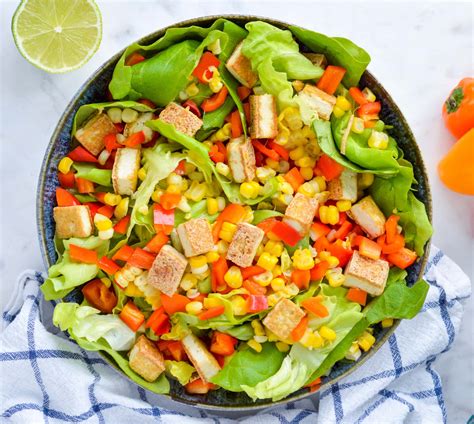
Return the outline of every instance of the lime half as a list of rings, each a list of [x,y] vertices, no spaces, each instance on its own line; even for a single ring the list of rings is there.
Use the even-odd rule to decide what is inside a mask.
[[[94,0],[23,0],[15,12],[12,22],[12,31],[15,42],[21,54],[31,63],[41,69],[53,73],[61,73],[70,71],[78,68],[87,62],[98,49],[102,34],[102,24],[100,12]]]

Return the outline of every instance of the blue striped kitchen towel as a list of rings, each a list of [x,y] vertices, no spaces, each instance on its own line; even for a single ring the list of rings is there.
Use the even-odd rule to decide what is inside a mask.
[[[1,389],[1,406],[2,422],[23,423],[53,423],[72,422],[103,423],[205,423],[226,424],[237,422],[257,424],[262,423],[417,423],[422,422],[439,423],[448,421],[440,378],[433,367],[436,358],[451,347],[459,327],[463,311],[462,301],[470,297],[470,281],[460,268],[433,246],[425,276],[430,288],[426,302],[421,313],[412,320],[403,322],[389,340],[375,355],[348,377],[320,393],[319,408],[309,399],[265,410],[256,415],[226,417],[178,404],[147,392],[121,377],[95,353],[86,352],[60,333],[52,334],[50,327],[52,309],[51,304],[43,301],[39,289],[42,278],[40,273],[26,272],[20,278],[17,292],[3,314],[0,357],[2,382]]]

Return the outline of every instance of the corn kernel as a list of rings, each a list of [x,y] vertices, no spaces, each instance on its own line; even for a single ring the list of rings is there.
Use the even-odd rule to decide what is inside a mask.
[[[266,271],[253,277],[252,278],[253,281],[264,287],[268,286],[271,282],[273,278],[273,273],[270,271]]]
[[[381,321],[381,324],[383,328],[387,328],[392,327],[394,322],[393,319],[389,318],[388,318]]]
[[[332,329],[328,327],[323,325],[318,330],[320,335],[325,339],[329,341],[334,341],[336,338],[336,332]]]
[[[327,185],[325,179],[321,176],[316,176],[313,181],[315,181],[319,188],[319,192],[322,192],[326,190],[327,189]]]
[[[308,328],[305,332],[303,336],[299,341],[302,345],[310,349],[322,347],[324,341],[320,334],[316,331],[314,332],[312,331]]]
[[[372,185],[374,181],[374,174],[372,173],[363,173],[358,175],[358,184],[359,188],[364,189],[365,189]]]
[[[129,282],[124,292],[126,296],[133,297],[141,297],[145,294],[132,282]]]
[[[231,174],[230,167],[226,164],[222,162],[220,162],[216,164],[216,169],[218,173],[226,177],[229,177]]]
[[[264,251],[265,251],[273,255],[273,256],[280,257],[284,249],[284,246],[282,242],[270,240],[265,244]]]
[[[258,319],[255,319],[251,321],[251,325],[254,331],[255,335],[260,336],[262,336],[266,335],[265,329],[261,323]]]
[[[217,251],[211,251],[205,254],[206,258],[206,259],[208,263],[213,263],[217,261],[220,257],[220,256]]]
[[[158,189],[153,192],[151,197],[153,201],[154,202],[159,203],[161,197],[164,192],[163,190],[159,189]]]
[[[197,277],[191,273],[186,273],[182,278],[180,283],[180,287],[185,291],[187,291],[197,286],[198,281]]]
[[[185,308],[186,308],[186,312],[192,315],[196,315],[203,311],[203,305],[201,302],[197,301],[192,301],[187,304]]]
[[[213,215],[217,213],[218,213],[218,203],[216,199],[212,198],[207,198],[207,202],[206,200],[207,206],[207,212],[209,215]]]
[[[267,252],[263,252],[259,258],[257,264],[263,268],[268,271],[271,271],[277,263],[278,262],[278,258],[272,255]]]
[[[234,235],[237,229],[237,225],[228,222],[224,222],[221,229],[219,233],[219,238],[229,243],[231,242]]]
[[[284,353],[289,351],[290,347],[289,345],[283,342],[278,342],[274,344],[280,352]]]
[[[66,174],[69,173],[72,165],[74,163],[73,160],[66,156],[62,158],[58,165],[58,169],[62,174]]]
[[[374,93],[367,87],[363,89],[362,92],[366,98],[369,102],[374,102],[376,99],[376,97]]]
[[[307,167],[314,168],[316,164],[316,160],[315,159],[310,157],[311,156],[304,156],[304,157],[296,161],[295,162],[297,166],[302,167]]]
[[[142,168],[139,169],[138,174],[138,179],[141,181],[145,180],[147,173],[146,169],[142,167]]]
[[[122,121],[122,111],[120,108],[112,107],[114,108],[110,108],[107,110],[107,114],[113,123],[121,123]]]
[[[108,230],[112,228],[112,222],[108,219],[106,220],[102,220],[96,223],[95,224],[95,225],[99,231],[104,231]]]
[[[263,183],[267,182],[268,180],[276,175],[276,171],[274,169],[267,167],[258,167],[256,170],[256,176],[259,181]]]
[[[184,196],[188,199],[193,201],[196,202],[200,201],[205,197],[207,189],[206,184],[200,183],[197,181],[193,181],[191,185],[188,190],[184,193]]]
[[[327,279],[330,286],[333,287],[341,287],[345,280],[345,278],[344,274],[342,274],[342,269],[340,268],[334,268],[329,270],[328,270],[325,275],[326,279]]]
[[[281,291],[279,292],[282,293],[287,298],[295,296],[299,293],[299,288],[293,283],[292,283],[288,285]]]
[[[376,340],[374,336],[368,332],[367,331],[362,334],[357,341],[360,347],[360,348],[366,352],[372,347]]]
[[[319,216],[322,223],[334,225],[338,223],[339,219],[339,212],[336,206],[332,205],[330,206],[321,206],[319,210]]]
[[[296,92],[300,92],[304,87],[305,83],[303,81],[299,80],[294,80],[292,83],[292,85]]]
[[[218,307],[222,305],[222,301],[219,298],[215,297],[208,297],[203,300],[204,306],[207,309],[212,309],[210,308]]]
[[[277,170],[279,169],[279,162],[269,158],[267,158],[266,161],[266,165],[272,169]]]
[[[341,212],[345,212],[350,210],[352,206],[352,204],[350,200],[340,200],[336,202],[336,206],[339,211]]]
[[[205,256],[201,255],[199,256],[197,256],[189,258],[189,263],[192,269],[193,268],[198,268],[207,264],[207,260]]]
[[[364,120],[358,117],[354,117],[351,128],[351,131],[357,134],[361,134],[365,129]]]
[[[177,185],[173,184],[170,185],[169,184],[166,190],[167,193],[180,194],[181,192],[181,187]]]
[[[290,183],[289,183],[285,181],[279,184],[279,188],[282,193],[291,195],[294,194],[294,190]]]
[[[259,343],[264,343],[268,341],[268,337],[266,336],[254,336],[254,338],[253,339]]]
[[[105,277],[104,277],[100,279],[103,284],[108,288],[110,287],[112,283],[110,279]]]
[[[333,256],[329,256],[326,260],[328,262],[329,266],[329,268],[336,268],[339,264],[339,259],[337,257]]]
[[[345,111],[338,106],[336,104],[333,109],[333,115],[337,118],[341,118],[345,113]]]
[[[336,106],[343,110],[343,111],[347,111],[351,109],[352,107],[351,103],[346,97],[342,96],[338,96],[336,100]]]
[[[313,168],[311,167],[301,167],[300,172],[303,178],[307,181],[311,180],[313,177]]]
[[[101,240],[108,240],[112,238],[114,233],[113,227],[109,229],[101,231],[98,232],[98,235]]]
[[[254,199],[259,195],[260,185],[259,186],[257,182],[257,186],[251,182],[245,182],[240,185],[240,193],[244,198],[249,199]]]
[[[217,253],[222,256],[225,256],[227,252],[229,245],[229,244],[227,241],[223,240],[219,240],[216,246],[217,246]]]
[[[243,281],[242,274],[239,267],[235,266],[231,266],[224,276],[224,279],[229,286],[234,289],[240,288],[242,285]]]
[[[247,314],[247,303],[245,299],[241,296],[237,295],[238,296],[233,296],[231,300],[232,308],[234,315],[243,315]]]
[[[306,156],[306,153],[304,147],[300,146],[295,149],[291,150],[289,154],[290,158],[294,161],[298,160]]]
[[[313,197],[316,193],[315,189],[314,189],[313,185],[307,182],[308,183],[304,183],[297,189],[298,193],[302,194],[308,197]]]
[[[360,358],[361,354],[361,352],[358,344],[357,341],[355,342],[353,342],[350,348],[345,357],[345,358],[349,360],[356,361]]]
[[[128,123],[126,124],[131,123],[137,120],[139,114],[138,113],[136,110],[130,108],[126,108],[122,110],[122,114],[121,119],[122,117],[123,122]]]
[[[314,261],[310,249],[300,249],[296,250],[293,256],[293,266],[298,269],[303,270],[309,270],[314,267]]]
[[[268,338],[268,341],[271,342],[276,342],[280,340],[273,332],[266,327],[263,329],[265,330],[265,334]]]
[[[114,214],[115,218],[119,219],[119,220],[123,218],[127,215],[128,211],[129,203],[129,199],[129,197],[122,198],[114,210]]]
[[[120,202],[122,200],[121,196],[116,194],[110,193],[106,193],[104,197],[104,202],[106,205],[113,206],[117,206]]]
[[[271,293],[267,298],[268,302],[268,304],[270,307],[275,306],[278,301],[283,297],[281,293],[282,292]]]
[[[188,85],[185,90],[186,94],[190,97],[195,96],[199,93],[199,89],[195,83],[191,83],[193,84]]]
[[[388,135],[385,133],[377,131],[372,131],[372,133],[369,138],[368,141],[368,145],[369,147],[383,150],[387,148],[388,146]]]
[[[256,341],[252,339],[247,342],[248,346],[250,347],[258,353],[262,351],[262,345]]]
[[[285,288],[286,284],[285,280],[282,278],[274,278],[271,282],[271,286],[274,291],[277,292],[282,290]]]

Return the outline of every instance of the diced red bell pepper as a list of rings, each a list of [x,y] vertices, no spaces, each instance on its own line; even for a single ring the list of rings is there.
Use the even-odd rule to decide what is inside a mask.
[[[402,249],[405,245],[405,241],[404,237],[400,234],[396,234],[394,238],[392,243],[389,244],[388,241],[382,248],[382,253],[386,254],[390,254],[395,253]]]
[[[338,86],[341,82],[347,70],[338,66],[330,65],[325,68],[324,73],[317,83],[317,87],[322,90],[331,95],[335,92]]]
[[[186,166],[186,162],[184,159],[180,161],[174,171],[174,173],[175,173],[180,176],[185,175],[186,171],[185,164]]]
[[[311,279],[311,275],[309,270],[304,270],[294,269],[291,275],[291,279],[294,284],[301,290],[307,289],[309,285]]]
[[[145,57],[137,52],[133,52],[126,58],[125,62],[125,66],[132,66],[137,64],[145,60]]]
[[[97,213],[98,213],[105,216],[110,219],[111,218],[112,218],[114,211],[115,208],[111,206],[107,205],[103,205],[105,206],[101,206],[97,211]]]
[[[104,313],[111,313],[113,309],[117,303],[117,298],[112,288],[108,288],[100,279],[94,279],[85,285],[81,290],[85,298],[90,305]]]
[[[297,167],[294,167],[288,171],[284,176],[284,179],[291,185],[295,192],[298,190],[298,189],[305,181],[303,177]]]
[[[65,189],[69,189],[67,188],[73,189],[75,186],[75,175],[73,171],[69,171],[66,175],[60,172],[58,172],[58,178],[60,186]]]
[[[241,205],[237,204],[229,204],[222,211],[217,218],[212,230],[213,238],[215,243],[217,243],[219,239],[219,234],[221,229],[224,222],[237,223],[245,216],[246,212],[245,208]]]
[[[147,270],[151,268],[155,258],[155,255],[142,249],[137,247],[134,251],[130,258],[128,259],[127,263],[132,266]]]
[[[286,223],[281,221],[276,221],[271,229],[271,233],[290,246],[295,246],[301,238],[301,235],[293,227]]]
[[[82,204],[79,201],[76,197],[66,190],[60,187],[56,187],[56,199],[57,205],[61,207],[68,206],[74,206]]]
[[[250,122],[251,118],[250,113],[250,103],[246,102],[247,103],[243,103],[244,114],[247,122]]]
[[[249,295],[247,299],[247,312],[250,313],[255,313],[268,309],[268,300],[266,296],[264,295]]]
[[[328,248],[330,244],[326,237],[327,236],[320,236],[315,242],[313,246],[316,250],[318,253],[325,250],[328,250]]]
[[[381,109],[381,103],[378,101],[374,102],[367,103],[362,105],[358,108],[357,113],[359,117],[365,117],[373,115],[376,116],[378,115]]]
[[[321,174],[322,174],[328,182],[340,176],[344,169],[345,168],[327,155],[323,153],[316,164],[316,168],[320,170]]]
[[[337,239],[334,243],[330,244],[329,245],[326,250],[328,250],[331,254],[333,256],[337,257],[339,261],[339,266],[344,267],[349,261],[352,256],[353,252],[352,249],[347,249],[342,245],[342,241]]]
[[[342,225],[338,228],[334,234],[334,240],[336,239],[344,240],[352,229],[353,225],[351,222],[346,220],[346,221],[342,223]],[[332,241],[334,241],[333,240],[329,240]]]
[[[94,217],[97,212],[101,207],[102,206],[100,203],[96,202],[87,202],[83,204],[89,207],[89,208],[92,219],[94,219]]]
[[[223,105],[227,97],[228,93],[228,89],[224,86],[220,91],[211,97],[207,99],[206,99],[202,102],[201,107],[204,112],[211,112],[215,110],[216,110]]]
[[[186,384],[185,387],[186,392],[190,393],[191,394],[206,394],[211,390],[213,390],[218,387],[212,383],[205,382],[200,378],[197,379],[192,381]]]
[[[237,109],[235,111],[231,113],[230,118],[231,129],[232,137],[236,138],[240,137],[243,133],[243,128],[240,113]]]
[[[321,261],[313,267],[310,271],[310,277],[311,281],[320,281],[325,276],[326,272],[329,268],[329,263],[326,261]]]
[[[119,260],[127,262],[130,259],[135,249],[127,245],[123,245],[112,257],[113,260]]]
[[[369,102],[361,90],[357,87],[352,87],[350,88],[349,89],[349,93],[354,100],[358,105],[363,105]]]
[[[76,261],[86,263],[93,264],[97,264],[98,260],[98,256],[96,251],[78,246],[73,244],[69,244],[69,254],[70,258]]]
[[[165,210],[170,211],[168,210],[173,210],[177,207],[181,200],[182,196],[180,193],[170,193],[166,192],[161,195],[160,200],[160,204]]]
[[[146,137],[144,131],[140,131],[130,135],[125,141],[124,144],[126,147],[133,148],[138,146],[142,144],[146,141]]]
[[[224,278],[225,274],[228,270],[228,266],[227,262],[225,258],[221,256],[217,261],[212,264],[212,273],[214,281],[215,286],[212,287],[212,291],[214,292],[218,291],[219,287],[226,287],[226,283]]]
[[[280,158],[279,154],[275,151],[268,148],[262,143],[258,140],[252,140],[252,144],[254,148],[269,158],[275,161],[279,161],[281,159]]]
[[[83,147],[82,146],[78,146],[70,152],[67,156],[71,159],[76,162],[85,162],[96,163],[98,162],[97,158],[88,151]]]
[[[163,232],[159,232],[148,242],[145,248],[145,249],[154,253],[159,253],[161,249],[164,245],[168,243],[169,239],[169,237]]]
[[[153,207],[154,227],[157,232],[163,231],[167,235],[171,234],[174,227],[175,215],[175,210],[166,210],[159,204],[155,203]]]
[[[417,254],[415,252],[408,249],[405,247],[394,253],[387,255],[387,260],[391,263],[399,268],[404,269],[411,265],[415,262],[417,258]]]
[[[123,308],[119,316],[121,320],[125,322],[132,331],[136,332],[145,321],[145,318],[143,314],[135,304],[130,300]]]
[[[313,240],[316,241],[321,237],[326,236],[330,233],[331,229],[330,227],[320,222],[314,222],[311,227],[310,231],[310,235]]]
[[[225,312],[225,307],[223,306],[215,306],[217,307],[210,308],[207,310],[199,314],[198,317],[201,320],[206,320],[211,319],[217,317],[221,315]]]
[[[348,300],[353,302],[358,303],[363,306],[365,306],[367,301],[367,292],[361,289],[353,287],[351,287],[348,291],[346,295],[346,297]]]
[[[112,152],[112,151],[117,149],[123,147],[120,143],[117,142],[117,135],[114,133],[110,134],[109,134],[104,137],[104,141],[105,147],[108,152]]]
[[[241,271],[243,280],[246,280],[254,276],[261,274],[265,272],[265,269],[257,265],[256,265],[244,268],[241,269]]]
[[[264,220],[257,224],[257,226],[265,232],[265,234],[269,233],[278,221],[276,218],[268,218]]]
[[[263,286],[252,280],[248,279],[243,281],[243,288],[247,290],[250,294],[255,295],[265,295],[267,291],[267,287]]]
[[[208,155],[209,153],[209,156],[214,163],[221,163],[225,162],[226,156],[225,158],[225,154],[219,151],[219,148],[216,143],[210,148]]]
[[[98,265],[100,269],[108,274],[113,275],[118,271],[120,270],[120,266],[111,259],[105,256],[104,256],[99,260]]]
[[[127,215],[121,219],[116,223],[114,227],[114,231],[119,234],[126,234],[130,222],[131,216],[129,215]]]
[[[161,295],[161,299],[163,307],[167,314],[171,316],[175,313],[180,312],[186,312],[186,305],[192,301],[185,296],[177,293],[173,294],[171,297],[166,295],[162,293]]]
[[[77,190],[80,194],[84,194],[93,193],[94,191],[94,183],[86,179],[76,177],[76,182]]]
[[[249,88],[244,86],[239,86],[237,89],[237,93],[241,101],[245,100],[251,93],[253,91]]]
[[[238,342],[238,340],[228,334],[217,331],[214,331],[212,337],[210,351],[216,354],[224,356],[229,356],[233,354],[235,350],[235,346]]]
[[[209,70],[211,66],[218,68],[220,64],[220,61],[215,55],[208,51],[206,51],[202,55],[198,64],[192,73],[201,83],[205,84],[209,83],[210,78],[206,75]],[[211,76],[212,78],[212,73]]]
[[[282,146],[278,144],[274,141],[273,140],[269,140],[267,144],[267,146],[275,151],[283,160],[288,161],[289,159],[289,151],[287,150]]]
[[[202,115],[200,110],[196,103],[193,100],[189,99],[182,103],[182,107],[186,108],[187,109],[195,115],[200,118],[201,118]]]
[[[157,334],[162,326],[168,321],[169,317],[164,313],[164,309],[165,308],[161,307],[160,308],[154,311],[149,317],[146,322],[145,326],[146,328],[150,328],[155,334]]]

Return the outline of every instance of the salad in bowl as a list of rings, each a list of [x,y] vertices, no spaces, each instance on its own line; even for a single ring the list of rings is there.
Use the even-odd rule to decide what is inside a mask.
[[[253,401],[281,400],[298,391],[313,392],[319,388],[332,368],[343,362],[356,362],[374,346],[376,331],[418,314],[429,287],[423,280],[407,285],[407,272],[419,263],[432,230],[424,204],[415,195],[414,169],[391,134],[391,127],[381,119],[382,103],[369,88],[358,84],[370,59],[367,52],[346,39],[332,38],[296,27],[282,29],[257,19],[243,25],[219,18],[208,27],[190,26],[169,29],[152,44],[131,44],[116,63],[103,102],[81,105],[75,113],[68,152],[58,162],[54,213],[57,262],[49,268],[49,277],[41,287],[46,300],[63,300],[55,306],[53,322],[86,350],[105,352],[129,378],[155,393],[169,394],[172,386],[197,397],[224,390],[228,397],[239,392]]]

